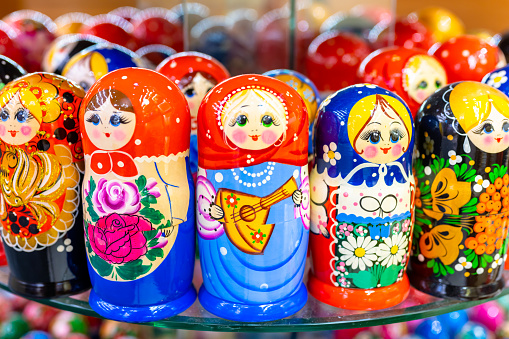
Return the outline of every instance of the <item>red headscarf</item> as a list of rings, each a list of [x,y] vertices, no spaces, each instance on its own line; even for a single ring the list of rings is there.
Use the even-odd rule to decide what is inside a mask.
[[[404,71],[410,59],[417,55],[424,55],[436,59],[432,56],[428,55],[426,51],[414,48],[410,49],[399,47],[390,47],[377,50],[368,56],[362,63],[359,69],[359,76],[362,81],[367,83],[374,84],[394,92],[401,97],[408,106],[414,117],[421,104],[410,97],[404,84]]]
[[[126,145],[116,150],[99,152],[115,161],[123,154],[127,153],[133,158],[139,157],[166,156],[189,150],[190,139],[190,114],[186,99],[178,87],[166,77],[154,71],[140,68],[124,68],[108,73],[94,84],[87,93],[80,108],[80,120],[83,121],[86,109],[90,101],[98,92],[108,89],[114,89],[120,91],[130,99],[136,116],[136,126],[133,136]],[[96,151],[102,151],[92,143],[87,135],[83,122],[82,124],[83,146],[85,154],[90,155]],[[127,163],[124,169],[128,169]]]
[[[230,75],[226,68],[217,60],[210,56],[209,55],[197,52],[182,52],[173,55],[167,58],[158,65],[156,70],[168,77],[178,85],[181,79],[187,74],[197,72],[202,72],[211,75],[216,81],[218,83],[230,77]]]
[[[227,169],[251,166],[269,161],[293,165],[302,166],[307,165],[308,130],[309,126],[306,107],[298,93],[288,85],[274,78],[260,75],[251,75],[247,74],[231,78],[219,84],[211,90],[203,100],[198,113],[198,138],[199,166],[205,169]],[[233,94],[248,89],[255,89],[267,91],[279,99],[285,108],[287,116],[287,128],[284,138],[278,146],[275,144],[261,150],[250,150],[234,147],[232,142],[224,135],[221,123],[221,113]]]

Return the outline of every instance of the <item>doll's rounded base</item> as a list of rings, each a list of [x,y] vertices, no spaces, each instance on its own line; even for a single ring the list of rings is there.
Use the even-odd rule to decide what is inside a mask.
[[[289,297],[274,303],[260,304],[249,304],[232,302],[217,298],[208,292],[202,284],[199,293],[199,300],[201,304],[206,310],[215,315],[222,318],[235,321],[248,322],[262,322],[278,320],[287,317],[296,313],[307,303],[307,291],[305,285],[302,284],[296,293]]]
[[[410,275],[410,281],[413,287],[423,292],[437,297],[444,298],[466,300],[473,300],[491,298],[495,296],[501,292],[505,285],[502,276],[497,280],[488,284],[484,284],[473,287],[449,285],[440,280],[432,279],[429,277],[424,277],[413,271]]]
[[[34,283],[30,283],[22,281],[16,278],[11,274],[9,277],[9,288],[16,294],[31,298],[50,298],[66,296],[81,293],[91,288],[91,284],[87,276],[86,278],[74,279],[61,282]]]
[[[163,304],[158,304],[154,305],[137,307],[113,305],[98,297],[96,293],[92,290],[89,299],[89,303],[93,310],[103,317],[114,320],[119,321],[136,323],[141,322],[147,322],[156,321],[174,316],[184,311],[192,305],[196,299],[196,291],[193,285],[185,294],[178,298]]]
[[[310,274],[308,285],[309,293],[320,301],[333,306],[345,309],[356,310],[378,310],[394,306],[405,300],[408,295],[410,287],[409,279],[405,273],[403,279],[399,282],[385,287],[369,289],[355,289],[339,287],[334,286],[329,283],[323,282]]]

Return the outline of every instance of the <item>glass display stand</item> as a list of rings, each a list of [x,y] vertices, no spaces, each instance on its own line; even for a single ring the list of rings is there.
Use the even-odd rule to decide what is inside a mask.
[[[276,321],[261,323],[251,323],[233,322],[216,317],[202,308],[198,300],[186,311],[177,316],[152,323],[144,323],[145,325],[176,329],[225,332],[294,332],[328,330],[366,327],[414,320],[451,312],[472,307],[493,299],[470,301],[461,301],[436,298],[420,292],[412,288],[408,297],[404,302],[394,307],[377,311],[353,311],[336,308],[322,303],[311,296],[302,310],[290,317]],[[100,318],[100,316],[92,310],[88,303],[88,292],[76,296],[50,299],[36,299],[36,301],[59,309]],[[0,288],[10,291],[8,285],[9,268],[5,267],[0,267]],[[194,284],[196,288],[201,287],[201,272],[197,261]],[[509,294],[509,284],[506,287],[496,298]],[[505,271],[505,280],[509,281],[509,271]]]

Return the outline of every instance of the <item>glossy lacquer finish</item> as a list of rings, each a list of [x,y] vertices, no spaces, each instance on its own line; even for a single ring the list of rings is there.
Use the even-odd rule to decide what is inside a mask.
[[[84,93],[82,89],[62,77],[46,73],[35,73],[20,78],[6,85],[0,93],[0,134],[2,153],[0,164],[2,211],[0,216],[2,224],[2,238],[11,273],[9,283],[10,288],[16,292],[31,297],[51,297],[80,292],[90,287],[86,263],[79,193],[83,170],[83,154],[79,131],[78,112]]]
[[[370,54],[362,63],[359,69],[359,76],[363,82],[377,85],[392,91],[401,97],[408,105],[414,118],[422,102],[430,95],[447,84],[447,77],[446,72],[441,64],[435,57],[427,55],[425,50],[397,47],[388,47],[376,51]]]
[[[154,71],[138,68],[126,68],[109,73],[98,81],[87,93],[80,112],[86,167],[83,189],[84,226],[90,273],[93,288],[89,300],[93,309],[102,316],[112,319],[132,322],[153,321],[175,315],[186,309],[194,302],[196,295],[192,282],[195,248],[194,211],[194,187],[189,168],[189,146],[190,124],[189,111],[186,100],[176,85],[164,76]]]
[[[284,82],[296,90],[301,96],[306,106],[308,114],[309,127],[308,152],[310,157],[312,156],[313,152],[312,133],[314,120],[321,101],[319,93],[315,85],[311,81],[311,80],[301,73],[292,70],[284,69],[278,69],[266,72],[264,75],[273,77]]]
[[[26,72],[23,68],[10,58],[0,55],[0,89],[2,89],[5,85],[14,80],[26,74]]]
[[[226,69],[220,62],[208,55],[196,52],[182,52],[169,57],[159,64],[156,70],[168,77],[177,84],[185,96],[188,102],[191,114],[191,137],[190,152],[191,170],[194,176],[197,171],[198,165],[197,130],[197,120],[198,110],[201,103],[206,94],[217,84],[230,77],[230,75]]]
[[[459,82],[447,86],[429,97],[423,104],[418,114],[417,151],[414,167],[416,178],[416,203],[413,247],[409,276],[413,285],[425,292],[442,297],[465,299],[490,298],[500,292],[504,284],[502,274],[506,252],[507,223],[509,200],[509,176],[507,172],[509,139],[509,99],[501,92],[487,85],[475,82]]]
[[[215,315],[228,319],[248,322],[276,320],[294,314],[303,307],[307,299],[307,291],[302,281],[307,249],[309,229],[309,186],[307,166],[308,131],[308,115],[302,99],[294,89],[280,81],[265,76],[253,75],[242,75],[224,81],[211,90],[200,107],[198,118],[198,134],[199,166],[197,182],[197,224],[201,265],[204,283],[200,290],[199,299],[203,307]]]
[[[62,71],[62,75],[78,83],[86,91],[98,80],[106,74],[114,70],[130,67],[140,67],[142,63],[138,55],[131,51],[118,45],[107,43],[103,44],[96,44],[87,48],[76,54],[67,62]]]
[[[331,305],[347,309],[370,310],[391,307],[403,301],[409,293],[409,283],[405,272],[410,250],[414,181],[412,173],[412,154],[414,135],[413,121],[408,108],[400,97],[375,85],[355,85],[332,94],[321,105],[315,125],[315,165],[311,173],[311,226],[310,245],[312,260],[312,270],[308,285],[310,293],[319,300]]]

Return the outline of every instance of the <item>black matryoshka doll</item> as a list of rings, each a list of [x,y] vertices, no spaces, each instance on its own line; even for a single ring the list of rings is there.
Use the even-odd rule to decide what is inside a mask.
[[[0,55],[0,90],[8,83],[26,74],[26,72],[23,68],[10,58]]]
[[[62,77],[47,73],[32,73],[9,83],[0,93],[0,131],[1,149],[0,172],[2,238],[11,272],[9,286],[15,292],[32,297],[51,297],[80,292],[90,287],[87,269],[79,194],[83,170],[83,154],[79,131],[78,112],[84,93],[83,89]]]
[[[501,275],[506,254],[506,242],[509,195],[508,151],[509,143],[509,98],[497,89],[481,83],[466,81],[449,85],[430,96],[423,104],[418,112],[417,151],[414,169],[416,182],[414,239],[409,276],[413,285],[424,292],[438,296],[463,299],[474,299],[491,297],[499,292],[505,285]]]

